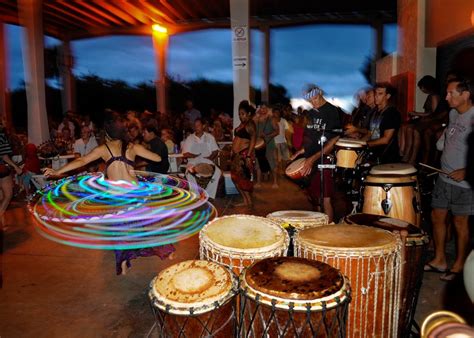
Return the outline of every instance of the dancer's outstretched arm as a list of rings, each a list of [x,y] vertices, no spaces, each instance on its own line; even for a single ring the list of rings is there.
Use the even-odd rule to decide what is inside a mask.
[[[69,163],[68,163],[61,168],[57,170],[51,168],[47,168],[44,172],[44,176],[57,176],[63,174],[67,172],[84,166],[91,162],[101,158],[104,153],[105,146],[99,146],[86,155],[82,157],[80,157]]]

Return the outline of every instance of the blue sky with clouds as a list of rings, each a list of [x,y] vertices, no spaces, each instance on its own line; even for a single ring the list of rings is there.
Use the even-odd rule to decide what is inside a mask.
[[[373,53],[373,30],[367,26],[337,25],[309,25],[296,27],[272,29],[271,34],[271,82],[284,85],[292,97],[299,97],[305,83],[312,82],[319,84],[327,92],[328,96],[348,99],[360,88],[367,84],[360,71],[364,58]],[[72,48],[76,58],[75,73],[80,74],[92,73],[108,79],[121,79],[133,84],[154,79],[155,73],[154,53],[151,37],[141,36],[110,36],[91,39],[73,41]],[[185,33],[169,37],[168,73],[176,78],[185,79],[205,78],[232,82],[231,43],[230,29],[213,29]],[[10,69],[9,74],[9,88],[17,87],[23,77],[19,27],[7,25],[7,33]],[[253,30],[251,36],[251,84],[260,88],[263,66],[262,51],[263,33]],[[397,41],[396,25],[387,25],[385,29],[384,49],[388,52],[395,52]],[[46,38],[46,44],[56,44],[56,39]]]

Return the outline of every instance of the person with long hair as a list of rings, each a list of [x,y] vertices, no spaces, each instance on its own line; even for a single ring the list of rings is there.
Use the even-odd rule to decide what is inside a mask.
[[[96,160],[101,159],[105,160],[105,175],[108,180],[115,181],[125,181],[137,184],[137,178],[133,170],[135,162],[135,158],[139,156],[145,159],[155,162],[159,162],[163,159],[159,155],[148,150],[143,145],[131,143],[128,138],[126,121],[117,113],[112,111],[106,111],[106,115],[104,123],[104,127],[106,135],[106,143],[96,148],[91,152],[82,157],[76,159],[57,170],[49,168],[44,171],[45,176],[58,176],[82,167]],[[160,247],[131,250],[115,250],[117,274],[125,274],[126,269],[130,267],[130,260],[139,257],[144,257],[156,255],[163,259],[171,255],[175,250],[174,245],[165,245]]]
[[[254,169],[255,155],[254,149],[256,141],[256,127],[253,118],[254,109],[247,100],[239,102],[239,117],[241,122],[234,132],[234,137],[232,145],[232,155],[231,178],[243,198],[243,202],[242,206],[251,207],[253,206],[252,198],[253,184],[252,177]]]

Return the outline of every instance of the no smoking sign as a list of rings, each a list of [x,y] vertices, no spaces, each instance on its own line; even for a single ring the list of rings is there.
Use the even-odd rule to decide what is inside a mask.
[[[236,26],[233,30],[234,34],[233,39],[234,41],[238,41],[243,42],[247,40],[247,27],[241,26],[237,27]]]

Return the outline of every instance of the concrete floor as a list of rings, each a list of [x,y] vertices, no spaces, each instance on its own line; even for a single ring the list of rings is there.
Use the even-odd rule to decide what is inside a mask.
[[[161,261],[158,257],[141,258],[132,262],[132,268],[126,276],[116,276],[113,252],[90,250],[64,246],[41,237],[34,229],[31,218],[23,202],[18,199],[13,201],[6,215],[8,228],[3,235],[4,250],[0,260],[0,265],[3,276],[3,285],[0,291],[0,337],[144,337],[153,323],[147,295],[148,283],[162,269],[177,262],[198,257],[198,237],[195,236],[176,245],[177,251],[173,259]],[[438,274],[426,273],[424,279],[415,318],[420,322],[431,312],[442,309],[449,309],[455,311],[474,324],[473,306],[468,299],[461,280],[448,283],[440,281]],[[231,207],[230,203],[238,199],[235,195],[217,199],[215,203],[220,216],[239,213],[263,215],[279,210],[296,209],[311,210],[311,206],[297,186],[283,179],[278,190],[271,189],[269,182],[255,192],[256,209],[252,211]],[[348,206],[341,196],[336,202],[336,215],[341,218],[347,211]],[[451,257],[455,246],[450,245]]]

